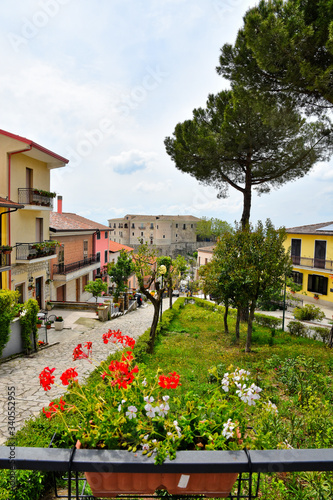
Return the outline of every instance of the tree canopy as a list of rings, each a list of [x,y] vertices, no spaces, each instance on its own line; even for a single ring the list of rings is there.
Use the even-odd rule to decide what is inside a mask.
[[[243,195],[243,211],[241,221],[244,228],[249,221],[251,206],[252,190],[255,189],[259,195],[305,175],[318,160],[324,159],[327,140],[327,131],[321,122],[308,123],[288,102],[282,104],[277,100],[266,100],[257,93],[253,94],[238,85],[232,90],[223,91],[215,95],[209,95],[206,108],[194,109],[192,119],[176,125],[173,136],[165,139],[165,149],[175,163],[176,168],[191,175],[204,184],[211,185],[217,189],[220,197],[226,197],[229,185]]]
[[[267,220],[265,226],[260,220],[254,228],[249,226],[245,229],[237,227],[234,233],[229,233],[217,243],[212,260],[207,269],[207,280],[206,285],[223,301],[226,306],[230,303],[240,310],[245,307],[249,310],[246,348],[246,352],[251,351],[252,325],[255,309],[259,299],[268,299],[277,291],[282,290],[286,277],[290,274],[292,267],[291,259],[284,246],[286,235],[284,228],[275,229],[270,220]]]
[[[213,218],[202,217],[198,222],[196,228],[196,233],[200,239],[205,240],[209,240],[216,241],[218,237],[223,235],[226,232],[232,232],[233,228],[228,222],[221,220],[217,218]]]
[[[120,293],[125,291],[126,287],[126,283],[128,279],[134,271],[134,266],[132,257],[129,253],[122,249],[116,263],[108,263],[108,273],[111,279],[116,285],[115,296],[118,297]]]
[[[292,96],[297,104],[306,105],[309,111],[324,110],[333,106],[333,0],[261,0],[257,6],[248,10],[245,16],[243,28],[239,30],[235,45],[226,44],[221,48],[220,64],[217,68],[218,73],[234,82],[240,82],[248,88]]]

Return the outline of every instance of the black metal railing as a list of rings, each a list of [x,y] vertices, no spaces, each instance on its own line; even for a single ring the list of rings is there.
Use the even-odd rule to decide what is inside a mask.
[[[82,260],[78,261],[67,264],[59,263],[61,264],[54,264],[53,269],[53,274],[61,274],[63,275],[83,268],[91,265],[92,264],[100,262],[100,260],[97,255],[96,255],[85,258],[86,259]]]
[[[324,269],[329,271],[333,271],[333,261],[324,259],[312,258],[303,257],[292,255],[292,263],[299,266],[303,267],[312,268]]]
[[[29,205],[34,205],[48,207],[52,209],[53,207],[53,197],[45,194],[40,194],[40,190],[32,188],[18,188],[18,202],[22,204]]]
[[[257,498],[258,488],[252,490],[252,474],[311,471],[333,471],[333,449],[302,449],[268,450],[202,451],[180,451],[174,460],[166,460],[163,464],[156,466],[153,457],[144,456],[139,453],[132,453],[122,450],[95,450],[81,449],[33,448],[28,448],[12,446],[0,446],[0,469],[19,470],[36,470],[68,473],[68,479],[73,471],[76,475],[76,482],[80,472],[169,473],[189,474],[194,473],[230,473],[247,474],[248,489],[246,495],[241,495],[239,487],[237,496],[232,495],[228,498],[235,499],[243,498],[250,499]],[[80,496],[77,489],[75,497],[71,495],[71,481],[68,480],[68,499],[75,498],[89,498],[86,496]]]
[[[56,250],[57,246],[56,244],[52,245],[50,244],[52,240],[48,241],[39,242],[23,243],[17,243],[16,248],[16,260],[28,260],[26,261],[32,260],[38,258],[50,256],[56,256]]]
[[[10,257],[11,257],[10,253],[8,254],[6,254],[2,252],[0,254],[0,268],[9,267],[11,265],[11,261]]]

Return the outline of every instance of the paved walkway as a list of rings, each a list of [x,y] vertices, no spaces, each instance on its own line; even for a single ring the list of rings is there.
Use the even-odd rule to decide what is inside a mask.
[[[22,427],[26,420],[37,415],[44,406],[48,406],[50,402],[64,393],[66,389],[63,385],[57,386],[53,385],[50,391],[45,391],[39,384],[39,374],[45,367],[56,368],[54,374],[57,379],[67,368],[76,367],[81,381],[102,361],[111,353],[117,350],[117,344],[104,344],[101,335],[111,329],[120,330],[125,334],[138,338],[151,324],[153,313],[153,307],[150,303],[125,315],[103,323],[96,320],[96,314],[91,312],[51,311],[50,314],[63,315],[65,322],[65,329],[57,333],[53,328],[48,331],[48,341],[51,345],[30,356],[21,357],[11,360],[0,365],[0,446],[8,439],[8,418],[7,414],[9,407],[8,388],[12,387],[11,393],[15,393],[15,426],[16,430]],[[73,361],[72,355],[74,347],[80,343],[84,344],[89,341],[93,342],[93,365],[84,359]]]

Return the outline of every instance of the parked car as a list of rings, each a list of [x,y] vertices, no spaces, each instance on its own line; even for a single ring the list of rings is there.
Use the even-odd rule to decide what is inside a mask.
[[[179,297],[180,293],[179,290],[176,289],[172,291],[172,296],[177,297]]]

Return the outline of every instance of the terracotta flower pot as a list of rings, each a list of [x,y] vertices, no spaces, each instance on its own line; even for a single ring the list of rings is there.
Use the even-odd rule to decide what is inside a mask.
[[[195,473],[191,474],[173,473],[129,473],[107,472],[86,472],[85,476],[94,496],[105,498],[113,498],[118,495],[125,494],[146,494],[153,495],[156,490],[167,490],[169,494],[176,495],[194,495],[198,494],[216,498],[214,497],[224,498],[228,497],[238,477],[238,473]],[[82,444],[78,440],[76,446],[79,450]]]
[[[105,498],[111,498],[121,494],[146,494],[153,495],[156,490],[167,490],[169,494],[176,495],[202,495],[224,498],[228,497],[232,488],[238,477],[238,473],[196,473],[192,474],[170,473],[110,473],[86,472],[85,476],[94,496]]]

